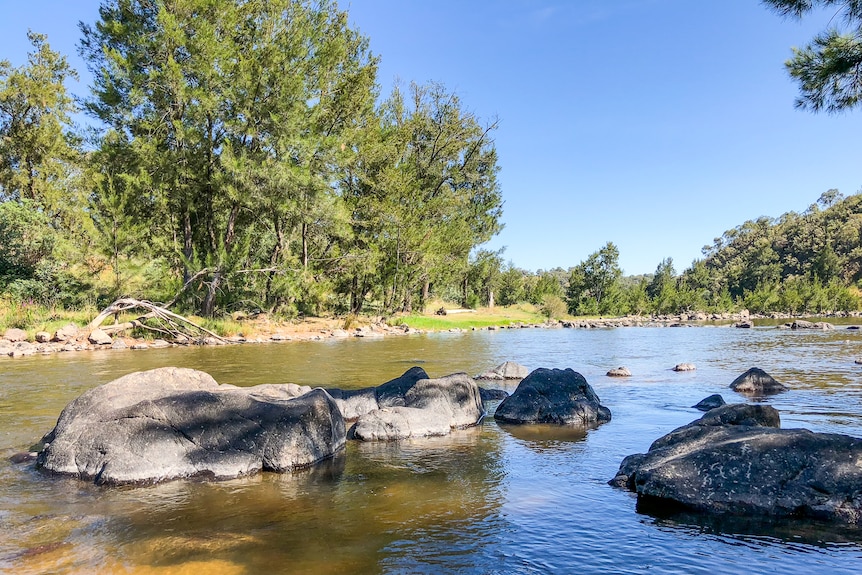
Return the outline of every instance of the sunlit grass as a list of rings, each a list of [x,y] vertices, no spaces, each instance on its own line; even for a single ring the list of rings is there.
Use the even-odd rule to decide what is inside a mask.
[[[421,314],[405,314],[395,316],[389,321],[390,325],[406,325],[413,328],[427,330],[441,330],[458,328],[462,329],[481,328],[492,326],[504,326],[521,323],[527,324],[542,323],[546,319],[531,305],[518,305],[505,307],[498,306],[492,309],[483,308],[479,310],[456,313],[449,313],[445,316],[437,315],[432,312]]]

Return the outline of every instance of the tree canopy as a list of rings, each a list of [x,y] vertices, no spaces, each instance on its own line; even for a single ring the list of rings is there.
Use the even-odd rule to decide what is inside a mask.
[[[799,19],[818,9],[835,10],[835,14],[830,20],[830,27],[817,35],[804,48],[793,48],[793,57],[786,62],[787,70],[799,85],[800,95],[796,101],[798,107],[816,112],[824,111],[833,113],[852,109],[859,105],[862,94],[862,2],[855,0],[764,0],[765,4],[782,16]]]

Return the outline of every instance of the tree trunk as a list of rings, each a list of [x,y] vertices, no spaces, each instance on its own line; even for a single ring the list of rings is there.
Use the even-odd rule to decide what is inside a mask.
[[[207,285],[208,290],[206,296],[201,305],[201,316],[206,317],[212,317],[214,313],[216,296],[220,286],[223,277],[221,271],[215,271],[211,280]]]
[[[469,307],[468,296],[468,292],[469,288],[467,275],[465,275],[462,284],[462,300],[461,305],[464,309]]]
[[[494,293],[492,289],[489,289],[488,306],[489,308],[493,310],[494,306],[495,306]]]
[[[191,271],[188,264],[191,260],[193,253],[193,242],[191,216],[187,207],[183,213],[183,248],[182,252],[184,257],[183,268],[183,283],[186,284],[191,277]]]
[[[430,290],[430,282],[426,280],[423,284],[421,296],[420,305],[424,308],[429,298]]]
[[[307,268],[309,263],[308,242],[308,223],[303,222],[301,226],[302,255],[302,264],[303,268]]]

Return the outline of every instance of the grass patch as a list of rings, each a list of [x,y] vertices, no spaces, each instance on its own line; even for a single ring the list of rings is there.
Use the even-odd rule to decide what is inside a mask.
[[[0,302],[0,336],[7,328],[20,328],[28,332],[28,337],[32,340],[37,332],[42,331],[52,333],[70,323],[83,326],[90,322],[98,313],[95,307],[87,307],[77,310],[66,310],[59,308],[46,306],[30,302],[20,302],[4,298]]]
[[[532,306],[523,305],[504,307],[496,307],[492,310],[482,309],[472,312],[457,313],[444,316],[429,314],[409,314],[396,316],[390,321],[390,325],[406,325],[412,328],[427,330],[441,330],[457,328],[463,329],[482,328],[492,326],[504,326],[521,323],[529,324],[545,322],[545,318]]]

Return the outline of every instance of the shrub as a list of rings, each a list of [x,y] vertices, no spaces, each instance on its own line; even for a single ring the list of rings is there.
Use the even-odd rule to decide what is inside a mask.
[[[559,296],[551,294],[546,294],[543,299],[541,310],[542,314],[549,319],[560,319],[566,314],[567,310],[566,303]]]

